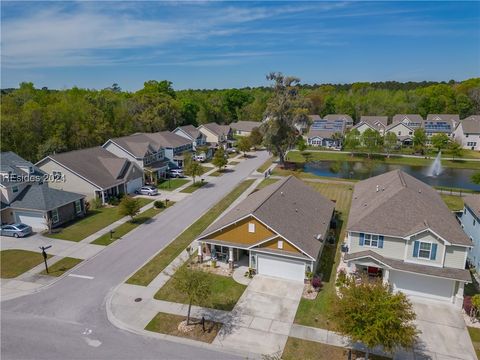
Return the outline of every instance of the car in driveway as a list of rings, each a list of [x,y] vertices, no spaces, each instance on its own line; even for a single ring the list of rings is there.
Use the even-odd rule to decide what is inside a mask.
[[[185,176],[182,169],[171,169],[169,172],[169,176],[173,178],[181,178],[185,177]]]
[[[17,238],[21,237],[25,237],[31,234],[32,233],[32,229],[33,228],[28,225],[21,223],[17,223],[15,224],[5,225],[1,227],[1,235],[4,236],[9,236]]]
[[[137,194],[146,195],[152,196],[159,195],[158,189],[156,187],[152,186],[143,186],[136,191]]]

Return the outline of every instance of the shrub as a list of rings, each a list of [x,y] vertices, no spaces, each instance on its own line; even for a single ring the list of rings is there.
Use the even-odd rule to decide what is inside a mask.
[[[463,308],[466,314],[470,316],[470,315],[472,312],[473,306],[472,301],[472,297],[470,296],[465,296],[463,302]]]
[[[165,206],[164,202],[160,200],[156,200],[154,203],[154,207],[158,209],[164,208]]]
[[[91,205],[89,201],[85,201],[84,204],[86,214],[87,213],[89,212]]]
[[[309,271],[307,271],[305,275],[308,280],[311,280],[313,276],[313,272]]]
[[[322,283],[320,279],[321,278],[315,277],[311,280],[311,285],[316,289],[318,289],[322,287]]]
[[[120,201],[119,197],[113,196],[109,198],[108,203],[109,204],[113,206],[115,206],[119,205]]]
[[[339,287],[345,285],[347,281],[347,277],[345,272],[344,270],[340,270],[338,274],[337,280],[336,282],[336,286]]]
[[[94,200],[93,198],[91,205],[91,209],[98,209],[103,207],[102,200],[99,198],[95,198]]]

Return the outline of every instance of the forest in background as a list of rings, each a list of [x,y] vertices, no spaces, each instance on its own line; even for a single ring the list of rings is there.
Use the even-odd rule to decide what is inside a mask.
[[[172,82],[151,80],[144,83],[144,87],[136,92],[125,92],[116,84],[102,90],[75,88],[62,90],[36,89],[33,83],[21,83],[18,89],[4,89],[1,94],[1,150],[15,152],[26,159],[34,162],[49,154],[101,145],[109,138],[127,135],[137,132],[153,132],[165,130],[172,130],[181,125],[191,124],[196,126],[207,122],[230,123],[239,120],[261,121],[273,89],[268,87],[212,90],[186,90],[174,91]],[[480,77],[458,82],[392,82],[310,85],[300,85],[300,94],[305,98],[309,113],[323,116],[332,113],[350,114],[357,122],[362,115],[386,115],[390,117],[398,113],[417,113],[425,117],[430,113],[440,113],[459,114],[461,119],[473,114],[480,114]]]

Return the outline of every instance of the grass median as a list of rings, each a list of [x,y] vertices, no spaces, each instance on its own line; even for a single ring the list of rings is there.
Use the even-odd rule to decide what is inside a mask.
[[[128,284],[147,286],[150,282],[162,272],[168,264],[172,261],[197,237],[219,216],[228,208],[231,203],[250,187],[255,180],[245,180],[209,210],[200,218],[161,251],[157,255],[141,268],[131,277],[127,281]]]
[[[24,250],[4,250],[0,252],[0,261],[1,269],[0,278],[14,278],[35,267],[43,262],[43,257],[40,251],[39,252],[35,252]],[[52,257],[48,254],[48,258]]]
[[[193,184],[180,191],[180,192],[185,193],[192,193],[202,187],[208,183],[205,181],[198,181]]]
[[[59,277],[60,276],[67,271],[71,269],[83,261],[84,260],[74,258],[66,257],[57,262],[51,266],[49,266],[49,273],[47,273],[45,269],[39,274],[44,275],[46,275],[55,277]]]

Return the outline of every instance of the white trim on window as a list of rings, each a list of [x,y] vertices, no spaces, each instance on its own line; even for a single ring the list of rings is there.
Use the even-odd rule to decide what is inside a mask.
[[[249,222],[248,225],[248,232],[251,233],[255,233],[255,223]]]
[[[364,236],[364,246],[376,248],[378,248],[379,244],[379,235],[365,233]]]
[[[53,209],[51,215],[52,213],[52,223],[54,223],[54,224],[59,222],[59,218],[58,209]]]
[[[277,247],[279,249],[283,249],[283,240],[278,240]]]
[[[418,256],[418,258],[430,260],[431,253],[432,249],[432,242],[429,242],[419,241]],[[424,245],[428,245],[428,248],[426,248],[422,249],[423,244]],[[422,251],[424,252],[424,256],[421,255]],[[428,256],[425,256],[426,253],[428,253]]]
[[[76,214],[80,214],[82,211],[81,202],[80,200],[76,200],[74,203],[75,209]]]

